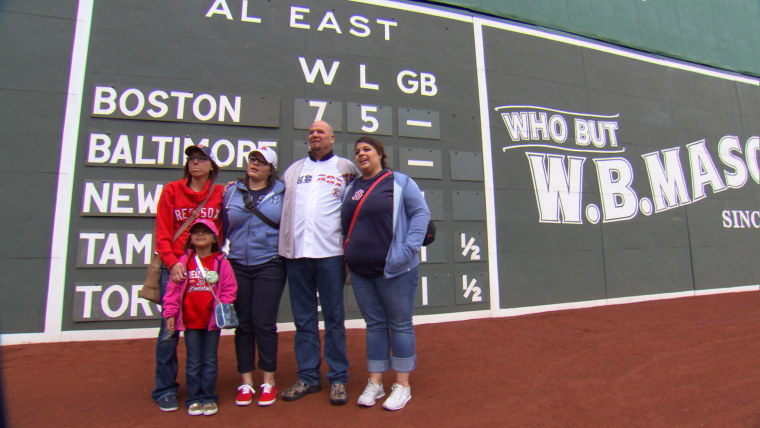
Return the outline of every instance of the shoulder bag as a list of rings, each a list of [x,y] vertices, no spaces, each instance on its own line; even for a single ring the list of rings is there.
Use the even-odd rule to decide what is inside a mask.
[[[212,294],[216,302],[214,309],[215,324],[221,329],[235,328],[239,326],[238,318],[233,303],[222,303],[214,290],[218,281],[218,273],[214,271],[208,271],[202,264],[196,252],[195,256],[195,260],[199,271],[208,284],[211,284],[212,288]]]

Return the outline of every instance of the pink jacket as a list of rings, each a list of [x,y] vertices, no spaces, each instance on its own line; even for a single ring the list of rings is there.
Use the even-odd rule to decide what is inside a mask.
[[[236,298],[237,288],[237,283],[231,265],[224,255],[220,253],[214,260],[214,269],[219,275],[218,281],[214,286],[214,291],[216,295],[222,303],[233,303]],[[185,330],[182,312],[182,300],[188,281],[187,279],[179,284],[171,280],[167,285],[167,290],[163,300],[163,318],[176,317],[175,326],[176,330],[181,331]],[[191,251],[180,257],[179,262],[187,266],[187,260],[195,254]],[[208,330],[218,330],[214,317],[212,312],[209,322]],[[218,304],[215,298],[214,305]]]

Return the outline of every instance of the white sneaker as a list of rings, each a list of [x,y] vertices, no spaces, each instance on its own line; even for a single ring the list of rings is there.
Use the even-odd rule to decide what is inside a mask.
[[[390,410],[399,410],[403,408],[411,398],[411,387],[403,387],[402,385],[394,383],[390,396],[385,401],[383,404],[383,408]]]
[[[385,396],[385,393],[382,384],[376,384],[369,380],[368,383],[363,392],[359,397],[357,403],[360,406],[369,407],[373,406],[376,402],[376,400],[381,398]]]

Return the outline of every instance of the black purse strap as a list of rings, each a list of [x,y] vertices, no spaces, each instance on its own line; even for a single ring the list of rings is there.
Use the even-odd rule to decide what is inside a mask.
[[[274,222],[263,214],[253,202],[246,189],[246,192],[241,192],[241,196],[243,200],[245,207],[254,214],[266,224],[274,229],[279,230],[279,224]],[[267,188],[267,194],[271,188]]]

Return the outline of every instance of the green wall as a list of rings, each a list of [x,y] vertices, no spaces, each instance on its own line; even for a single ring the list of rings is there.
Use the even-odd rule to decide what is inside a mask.
[[[462,0],[453,1],[423,2],[449,5],[572,33],[591,38],[684,60],[760,77],[760,0],[590,0]]]

